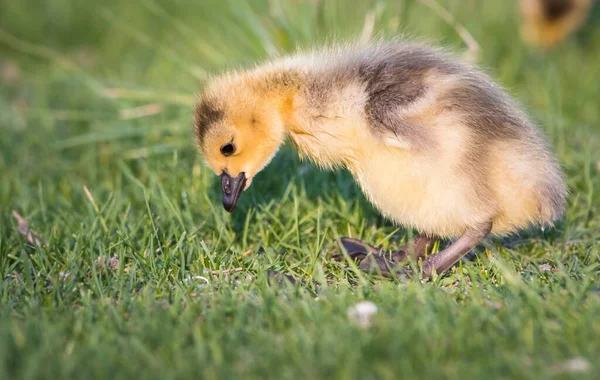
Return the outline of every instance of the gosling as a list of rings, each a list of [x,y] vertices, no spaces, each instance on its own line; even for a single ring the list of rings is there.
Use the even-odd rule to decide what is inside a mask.
[[[521,33],[524,40],[529,44],[547,49],[552,47],[560,43],[577,30],[584,24],[590,13],[595,0],[520,0],[521,26]]]
[[[423,278],[444,272],[491,234],[504,235],[532,225],[552,226],[563,214],[567,192],[560,167],[544,139],[513,100],[485,74],[439,49],[404,41],[380,41],[337,45],[312,52],[301,52],[260,65],[246,71],[229,72],[212,79],[197,100],[194,113],[195,138],[206,163],[221,178],[224,209],[232,213],[243,190],[249,187],[255,177],[271,160],[288,136],[295,145],[302,159],[306,157],[323,169],[345,168],[350,171],[369,201],[386,217],[396,223],[420,231],[414,241],[390,254],[356,239],[341,238],[344,254],[360,261],[359,267],[368,271],[375,270],[384,275],[412,274],[405,264],[411,258],[422,260],[421,269]],[[435,238],[459,238],[435,255],[427,254]]]

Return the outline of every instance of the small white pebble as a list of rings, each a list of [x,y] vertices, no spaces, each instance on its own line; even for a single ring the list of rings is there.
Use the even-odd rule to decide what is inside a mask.
[[[361,302],[352,307],[348,309],[347,315],[350,320],[356,323],[362,328],[366,328],[370,326],[372,322],[373,315],[377,313],[378,308],[374,303],[367,301]]]
[[[186,276],[185,280],[189,282],[190,281],[194,281],[199,280],[203,281],[207,284],[211,283],[210,282],[208,279],[208,278],[201,276],[193,276],[187,275],[189,276]]]
[[[564,362],[558,364],[552,367],[552,375],[565,374],[580,373],[584,373],[589,371],[591,366],[588,360],[582,357],[575,357]]]

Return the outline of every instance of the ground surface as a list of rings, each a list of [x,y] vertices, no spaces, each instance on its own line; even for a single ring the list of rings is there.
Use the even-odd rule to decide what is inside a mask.
[[[332,35],[345,37],[373,31],[393,36],[403,31],[450,46],[460,54],[468,49],[456,31],[433,10],[418,1],[306,1],[255,1],[251,7],[240,1],[132,0],[94,3],[68,0],[50,2],[1,0],[0,15],[0,378],[208,378],[240,376],[246,378],[518,378],[575,377],[600,378],[600,288],[599,281],[600,217],[600,28],[592,26],[554,51],[544,54],[527,49],[519,42],[514,11],[506,2],[441,1],[480,45],[479,62],[525,105],[551,141],[567,174],[571,193],[566,219],[554,230],[528,232],[478,248],[477,256],[430,283],[390,281],[367,277],[330,260],[337,236],[349,235],[391,248],[401,245],[410,233],[383,221],[367,203],[347,173],[322,173],[309,164],[299,162],[291,148],[283,150],[243,196],[233,217],[221,209],[218,179],[202,166],[192,144],[190,100],[210,72],[240,65]],[[349,322],[348,309],[366,299],[379,307],[367,328]],[[267,271],[275,270],[305,281],[294,286],[267,284]]]

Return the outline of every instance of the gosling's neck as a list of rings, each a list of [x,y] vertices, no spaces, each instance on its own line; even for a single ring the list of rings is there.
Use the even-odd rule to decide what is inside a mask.
[[[258,69],[250,75],[253,80],[251,86],[262,99],[259,103],[278,110],[286,133],[297,147],[300,157],[309,159],[319,166],[325,168],[347,167],[352,170],[357,168],[367,137],[363,113],[365,98],[364,90],[357,84],[349,83],[333,86],[328,86],[330,79],[305,69],[272,66]]]
[[[355,97],[352,93],[356,90],[349,87],[338,92],[327,94],[316,94],[310,89],[319,88],[306,82],[290,95],[281,112],[287,134],[296,146],[301,158],[308,158],[322,168],[329,169],[345,167],[354,171],[360,159],[364,145],[364,125],[362,111],[364,107],[359,104],[357,108],[353,103]],[[318,79],[308,77],[306,81]]]

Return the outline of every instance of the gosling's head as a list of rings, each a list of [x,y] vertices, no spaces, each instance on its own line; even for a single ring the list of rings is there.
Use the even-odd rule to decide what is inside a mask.
[[[197,144],[204,157],[206,164],[221,178],[224,208],[229,212],[233,211],[243,190],[249,187],[255,175],[263,169],[272,159],[285,138],[285,131],[280,99],[277,95],[256,84],[252,79],[238,76],[227,76],[213,80],[196,102],[194,118]]]

